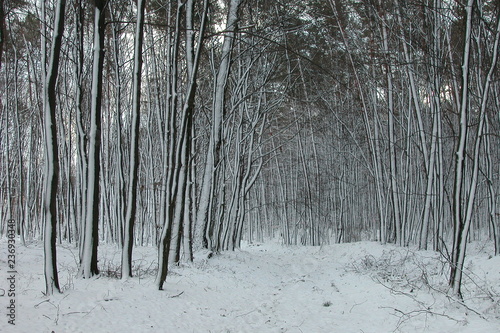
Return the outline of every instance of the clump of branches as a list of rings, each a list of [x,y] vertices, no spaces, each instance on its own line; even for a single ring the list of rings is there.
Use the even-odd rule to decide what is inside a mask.
[[[132,275],[141,279],[147,277],[154,277],[157,272],[157,267],[154,261],[153,262],[149,262],[144,259],[137,259],[132,261]],[[117,279],[121,278],[121,265],[111,260],[103,260],[100,266],[100,275],[104,277],[114,278]]]
[[[346,269],[348,270],[370,275],[373,279],[398,291],[411,292],[424,289],[431,290],[440,290],[444,291],[447,285],[446,275],[447,271],[446,263],[437,255],[424,256],[408,248],[406,249],[398,249],[384,250],[380,257],[376,257],[370,254],[365,255],[364,257],[350,264]]]
[[[445,313],[443,309],[454,307],[466,308],[466,312],[473,313],[484,319],[488,317],[500,318],[500,293],[487,280],[482,278],[475,272],[472,261],[464,269],[463,289],[464,299],[460,301],[449,292],[450,288],[448,282],[448,260],[438,253],[422,252],[404,248],[386,250],[378,257],[368,254],[347,266],[345,270],[368,275],[374,280],[388,289],[394,294],[410,297],[418,305],[418,309],[409,313],[393,308],[395,314],[401,317],[398,327],[415,316],[424,315],[436,315],[443,316],[451,320],[462,323],[465,319],[458,319]],[[430,299],[418,296],[419,291],[426,291],[432,298],[432,304],[428,303]]]

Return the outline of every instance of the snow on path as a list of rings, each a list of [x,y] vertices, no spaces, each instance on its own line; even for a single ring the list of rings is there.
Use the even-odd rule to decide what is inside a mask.
[[[122,281],[104,276],[88,280],[76,279],[75,249],[68,246],[58,248],[60,276],[64,294],[46,297],[40,292],[44,289],[42,245],[35,242],[27,247],[17,246],[17,292],[16,327],[9,326],[6,319],[7,297],[0,297],[0,332],[221,332],[225,333],[242,332],[444,332],[500,332],[500,313],[497,297],[486,315],[480,316],[438,293],[415,289],[421,285],[419,266],[409,266],[398,259],[408,255],[407,250],[373,243],[358,243],[316,247],[283,247],[277,244],[265,244],[245,247],[240,251],[222,253],[209,259],[197,259],[193,265],[172,268],[164,291],[154,290],[153,286],[156,252],[155,248],[137,248],[134,252],[135,277],[126,281]],[[120,251],[113,246],[103,246],[99,252],[103,275],[114,275],[119,263]],[[500,282],[500,258],[486,259],[484,255],[477,260],[490,280],[483,281],[493,284]],[[419,252],[429,280],[438,275],[439,262],[432,252]],[[6,278],[6,242],[0,239],[0,289]],[[393,285],[402,278],[400,285]]]

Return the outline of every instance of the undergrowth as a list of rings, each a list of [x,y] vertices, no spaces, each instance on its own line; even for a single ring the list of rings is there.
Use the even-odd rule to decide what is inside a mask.
[[[395,295],[410,297],[417,305],[417,309],[405,312],[394,308],[395,314],[401,318],[397,329],[405,322],[417,315],[437,315],[446,317],[463,325],[467,324],[467,313],[473,313],[486,321],[490,318],[500,319],[500,293],[497,286],[493,286],[489,281],[475,273],[474,261],[470,261],[464,269],[463,275],[462,292],[465,299],[459,300],[451,295],[448,283],[449,268],[448,261],[440,254],[427,251],[419,251],[408,248],[396,248],[386,250],[379,256],[368,254],[344,267],[348,271],[368,275],[375,281],[387,288]],[[453,317],[450,313],[457,313]],[[460,308],[460,311],[453,311]]]

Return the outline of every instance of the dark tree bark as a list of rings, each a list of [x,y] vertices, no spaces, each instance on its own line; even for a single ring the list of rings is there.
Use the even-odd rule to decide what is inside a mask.
[[[104,56],[105,20],[105,0],[96,1],[94,9],[94,47],[92,81],[90,129],[87,180],[86,218],[84,227],[82,228],[83,236],[83,248],[79,275],[85,278],[89,278],[99,273],[97,265],[98,230],[100,191],[99,187],[100,165],[101,129],[101,111],[103,70]]]
[[[136,218],[137,204],[137,189],[138,177],[139,155],[139,136],[140,114],[141,81],[142,63],[143,32],[144,22],[145,0],[139,0],[138,3],[135,44],[133,83],[133,102],[131,129],[131,137],[129,161],[129,176],[127,209],[126,213],[123,239],[122,262],[122,279],[128,277],[132,277],[132,252],[134,240],[134,226]]]
[[[64,16],[66,0],[59,0],[56,7],[56,12],[54,22],[54,31],[49,64],[45,82],[44,97],[44,120],[46,157],[45,176],[44,211],[44,251],[45,257],[44,266],[46,287],[45,294],[50,295],[56,291],[60,292],[57,268],[56,251],[57,199],[57,193],[59,173],[59,163],[56,120],[56,85],[59,72],[59,58],[61,50],[62,39],[64,28]]]

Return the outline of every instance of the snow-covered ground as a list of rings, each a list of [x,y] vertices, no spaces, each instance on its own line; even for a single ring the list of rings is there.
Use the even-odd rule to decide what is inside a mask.
[[[447,296],[446,291],[447,266],[439,254],[367,242],[316,247],[287,247],[271,242],[267,244],[247,245],[240,251],[222,253],[209,259],[197,258],[193,264],[172,268],[163,292],[155,290],[153,284],[156,262],[156,248],[135,248],[134,253],[135,277],[125,281],[116,279],[121,252],[114,246],[101,246],[99,250],[101,276],[89,280],[75,279],[77,267],[77,250],[71,246],[58,246],[58,258],[62,294],[49,297],[44,297],[43,252],[41,243],[30,243],[26,248],[16,243],[15,326],[10,326],[7,307],[11,298],[6,294],[0,297],[0,332],[225,332],[451,332],[500,332],[500,257],[490,257],[491,249],[483,244],[472,244],[469,248],[463,304]],[[7,241],[3,238],[0,242],[0,288],[8,289]]]

